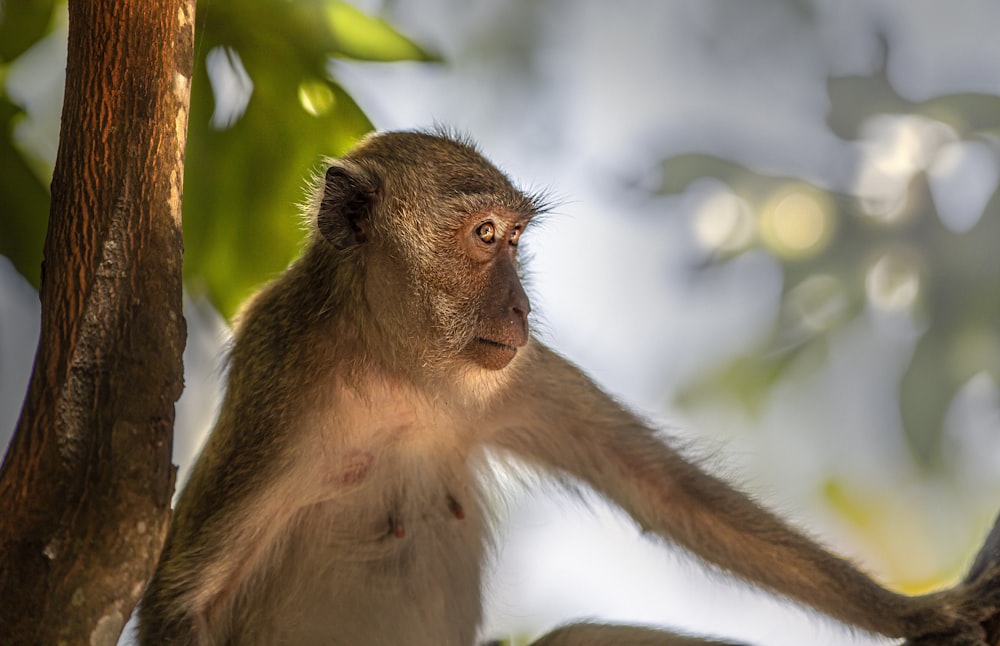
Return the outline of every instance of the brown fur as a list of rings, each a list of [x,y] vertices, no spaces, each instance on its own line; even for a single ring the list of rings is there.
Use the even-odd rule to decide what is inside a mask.
[[[342,160],[334,161],[317,189],[312,239],[304,255],[246,305],[234,335],[228,388],[219,420],[179,500],[163,556],[140,609],[140,641],[144,644],[412,644],[471,646],[481,621],[480,578],[488,543],[488,509],[481,494],[489,473],[485,452],[507,452],[544,472],[585,482],[627,510],[645,530],[661,535],[737,576],[866,630],[897,637],[934,635],[929,643],[983,645],[977,621],[997,603],[964,588],[917,599],[894,594],[799,534],[725,483],[689,463],[573,366],[528,335],[528,304],[517,275],[516,236],[540,208],[466,142],[445,135],[390,133],[370,137]],[[694,644],[697,640],[650,629],[580,624],[553,632],[543,644]]]

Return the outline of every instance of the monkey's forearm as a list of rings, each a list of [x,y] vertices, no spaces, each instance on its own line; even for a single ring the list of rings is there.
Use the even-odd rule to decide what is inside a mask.
[[[705,473],[659,446],[651,445],[639,455],[617,454],[618,464],[608,466],[631,472],[633,480],[624,477],[606,492],[633,515],[647,531],[652,531],[679,545],[707,562],[751,583],[788,597],[851,625],[888,636],[903,637],[923,629],[912,625],[911,616],[925,616],[923,605],[919,600],[896,594],[879,585],[849,562],[830,553],[719,479]]]
[[[522,427],[512,427],[501,435],[501,441],[520,454],[555,467],[588,483],[628,511],[645,530],[658,534],[740,578],[803,603],[844,622],[883,635],[901,637],[947,629],[953,618],[933,597],[910,598],[885,589],[844,559],[836,557],[720,479],[709,475],[668,446],[657,434],[592,384],[577,369],[540,344],[533,349],[534,370],[552,379],[524,385],[519,404],[526,413],[519,420]],[[572,401],[563,401],[566,392],[576,396]]]
[[[618,646],[624,644],[631,646],[743,646],[742,644],[730,641],[720,641],[694,637],[649,627],[583,622],[566,625],[550,632],[531,644],[531,646]]]
[[[255,453],[252,447],[244,452],[242,462],[233,459],[228,449],[246,426],[238,426],[234,421],[234,404],[227,401],[214,432],[180,497],[160,563],[142,602],[140,640],[142,644],[190,644],[213,643],[219,638],[217,631],[228,623],[219,619],[227,615],[241,585],[267,554],[275,538],[297,508],[296,480],[274,467],[278,456]],[[251,472],[259,478],[246,478]]]
[[[198,618],[187,609],[178,605],[176,600],[165,596],[163,588],[157,588],[155,581],[151,586],[151,593],[147,593],[139,608],[139,622],[137,632],[137,643],[141,646],[169,646],[173,645],[200,646],[206,642],[197,629]]]
[[[701,558],[745,580],[816,609],[847,624],[889,637],[908,637],[954,631],[961,615],[958,608],[945,602],[948,593],[911,598],[886,589],[848,561],[836,556],[721,480],[703,472],[663,447],[651,446],[630,455],[635,445],[631,441],[610,467],[626,469],[636,479],[622,478],[607,492],[646,528],[676,543]],[[636,428],[633,433],[648,436],[656,446],[661,443]]]
[[[707,561],[743,579],[812,607],[848,624],[887,636],[902,637],[931,630],[915,623],[927,620],[928,604],[920,599],[903,596],[885,589],[849,562],[831,553],[756,504],[724,482],[685,464],[687,470],[651,498],[650,502],[660,509],[636,509],[636,516],[651,530],[666,537]]]

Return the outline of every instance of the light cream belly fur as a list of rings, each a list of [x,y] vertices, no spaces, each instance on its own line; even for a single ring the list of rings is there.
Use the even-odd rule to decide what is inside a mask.
[[[233,644],[309,645],[314,644],[376,645],[400,643],[442,646],[468,646],[474,643],[481,616],[481,568],[486,547],[486,526],[477,475],[484,468],[482,455],[460,449],[473,443],[459,440],[454,434],[475,433],[435,414],[431,420],[420,415],[420,407],[385,406],[386,402],[339,400],[340,419],[346,422],[335,434],[323,429],[304,450],[313,451],[318,458],[317,487],[330,490],[321,501],[299,509],[276,543],[264,569],[251,575],[241,587],[232,615]],[[378,447],[375,452],[356,450],[356,446]],[[391,613],[379,615],[378,608],[394,608]]]

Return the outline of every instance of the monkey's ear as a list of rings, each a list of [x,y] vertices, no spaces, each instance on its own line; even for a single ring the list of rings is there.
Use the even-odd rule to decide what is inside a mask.
[[[346,160],[335,160],[325,173],[322,197],[317,215],[317,226],[320,232],[326,239],[339,248],[344,249],[365,242],[370,214],[377,190],[377,185],[372,176],[356,164]]]

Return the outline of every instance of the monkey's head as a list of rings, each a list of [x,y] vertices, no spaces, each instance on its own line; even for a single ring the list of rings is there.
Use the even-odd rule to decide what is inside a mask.
[[[407,132],[394,132],[372,135],[340,160],[334,161],[325,174],[317,217],[318,244],[328,245],[340,262],[352,263],[360,284],[357,303],[369,326],[378,329],[379,343],[388,346],[388,359],[400,367],[418,367],[422,372],[449,371],[466,364],[493,372],[505,368],[529,340],[527,317],[531,308],[518,274],[518,241],[531,218],[541,210],[540,200],[517,189],[503,173],[480,155],[470,143],[448,135]]]

